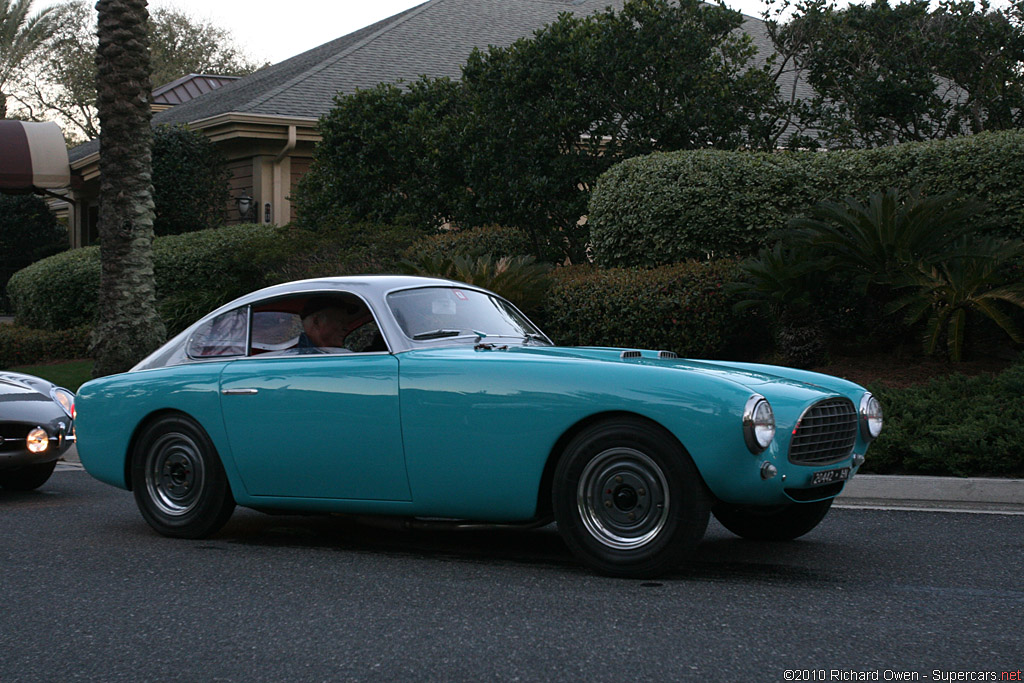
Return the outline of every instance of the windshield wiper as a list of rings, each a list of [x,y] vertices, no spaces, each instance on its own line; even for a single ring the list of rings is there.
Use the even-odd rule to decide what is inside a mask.
[[[445,329],[440,329],[432,331],[425,332],[413,335],[412,340],[426,340],[449,337],[453,337],[462,334],[461,330]]]

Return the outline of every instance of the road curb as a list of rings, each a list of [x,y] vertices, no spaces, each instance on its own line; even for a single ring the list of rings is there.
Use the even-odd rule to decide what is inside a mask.
[[[854,507],[889,507],[951,509],[973,509],[993,511],[1024,512],[1024,479],[1001,479],[890,475],[857,475],[849,481],[843,492],[836,500],[836,505]]]

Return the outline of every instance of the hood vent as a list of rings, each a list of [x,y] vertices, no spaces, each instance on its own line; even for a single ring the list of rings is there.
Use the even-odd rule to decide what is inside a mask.
[[[674,352],[670,351],[663,350],[658,352],[658,359],[678,359],[678,354]]]
[[[620,357],[622,359],[629,359],[638,358],[642,357],[642,353],[637,350],[626,350],[621,352]]]

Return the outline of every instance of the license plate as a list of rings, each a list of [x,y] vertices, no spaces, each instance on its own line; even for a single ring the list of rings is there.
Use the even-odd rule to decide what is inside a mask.
[[[838,482],[848,480],[852,468],[848,467],[835,469],[819,471],[814,473],[810,481],[810,486],[820,485]]]

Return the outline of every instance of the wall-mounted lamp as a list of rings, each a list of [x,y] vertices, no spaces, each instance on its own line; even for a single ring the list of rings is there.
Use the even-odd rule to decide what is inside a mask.
[[[272,208],[271,203],[266,203],[264,207],[264,223],[271,223],[272,219]]]
[[[247,193],[243,190],[243,194],[235,199],[237,208],[240,216],[243,222],[253,222],[253,218],[252,213],[255,206],[253,198],[247,195]]]

